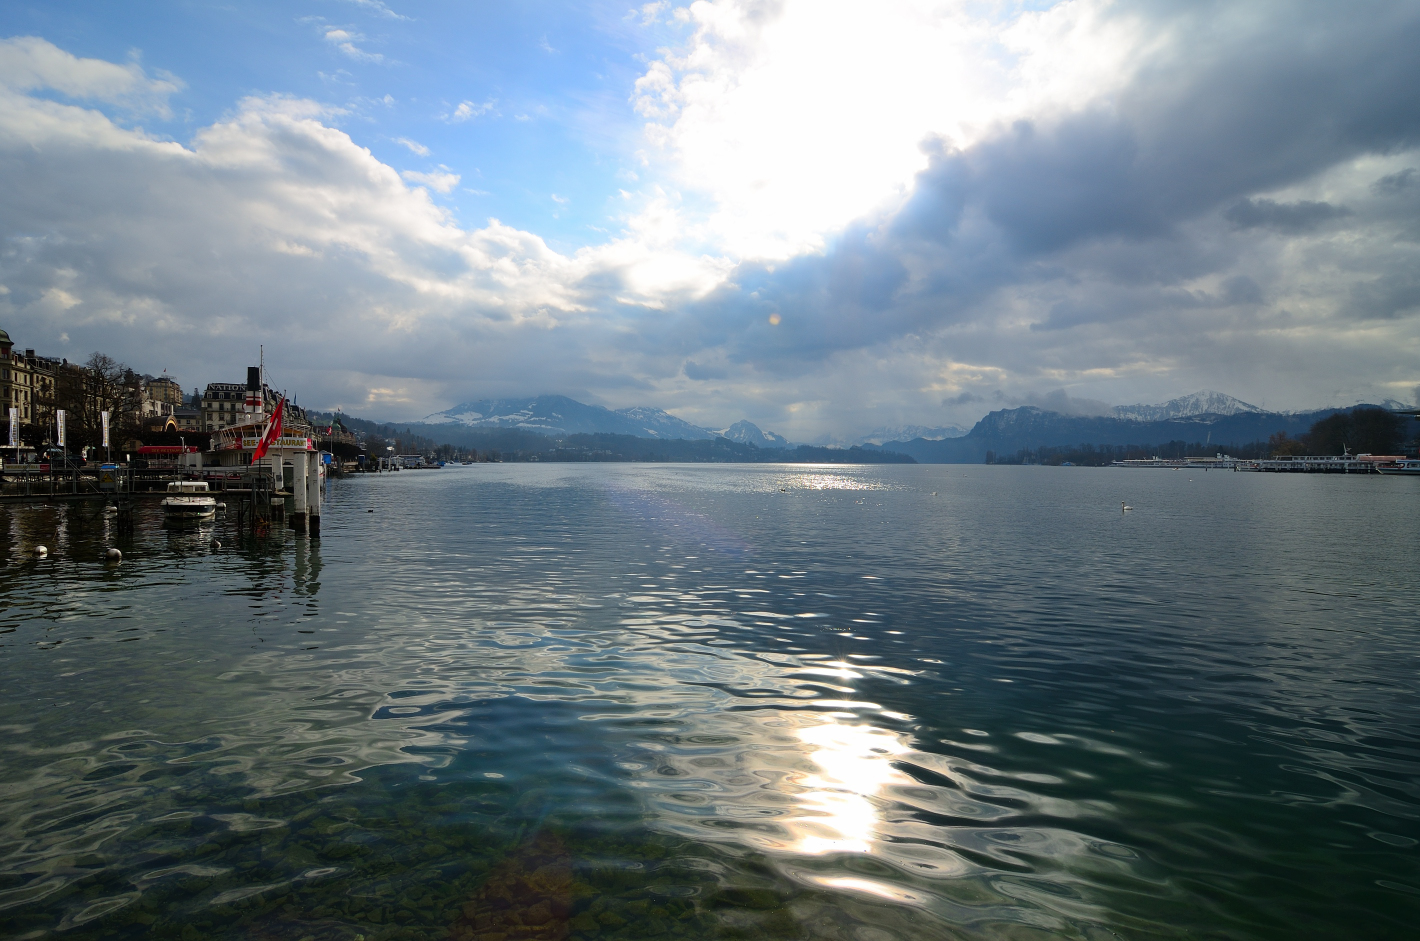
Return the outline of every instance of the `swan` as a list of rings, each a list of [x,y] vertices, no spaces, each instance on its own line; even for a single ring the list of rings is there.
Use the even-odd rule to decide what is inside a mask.
[[[1134,508],[1128,505],[1125,501],[1121,501],[1122,512],[1132,511]]]

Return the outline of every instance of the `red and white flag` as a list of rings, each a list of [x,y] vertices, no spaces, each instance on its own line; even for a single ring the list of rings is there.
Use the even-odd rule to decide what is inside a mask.
[[[252,457],[253,463],[263,458],[271,446],[282,434],[284,408],[285,399],[281,398],[276,407],[267,428]]]

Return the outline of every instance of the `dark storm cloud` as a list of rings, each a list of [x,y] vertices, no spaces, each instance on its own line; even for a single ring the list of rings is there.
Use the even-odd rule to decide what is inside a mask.
[[[1413,271],[1387,273],[1373,280],[1354,286],[1349,294],[1351,302],[1345,311],[1348,316],[1359,320],[1378,319],[1393,319],[1420,311],[1420,276]]]
[[[1288,234],[1297,234],[1313,231],[1325,223],[1351,215],[1351,210],[1325,202],[1315,201],[1300,201],[1293,203],[1280,203],[1270,199],[1258,198],[1240,200],[1224,213],[1225,218],[1238,229],[1265,228]]]
[[[1402,193],[1420,187],[1420,179],[1417,175],[1415,168],[1406,168],[1400,171],[1381,177],[1372,186],[1372,191],[1378,195],[1392,195]]]

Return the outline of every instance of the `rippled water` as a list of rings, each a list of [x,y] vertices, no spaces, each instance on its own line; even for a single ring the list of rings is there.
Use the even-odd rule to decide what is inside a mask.
[[[323,540],[240,541],[226,529],[167,532],[150,508],[126,541],[98,506],[0,507],[0,928],[10,937],[539,938],[1410,938],[1420,912],[1420,481],[1079,468],[486,465],[333,482]],[[110,543],[125,549],[118,567],[99,560]]]

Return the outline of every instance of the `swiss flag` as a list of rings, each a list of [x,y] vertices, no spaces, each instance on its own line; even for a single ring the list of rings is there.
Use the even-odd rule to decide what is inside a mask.
[[[252,459],[253,463],[264,457],[270,447],[282,434],[284,407],[285,400],[284,396],[278,403],[274,411],[270,422],[266,431],[253,454]]]

